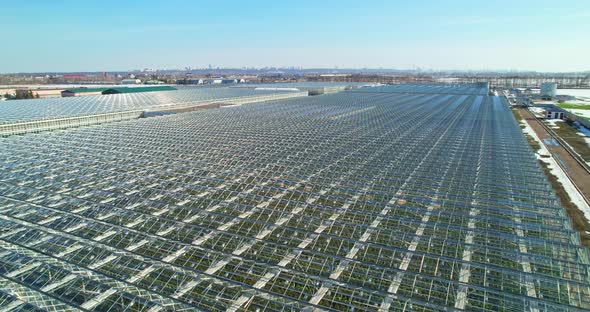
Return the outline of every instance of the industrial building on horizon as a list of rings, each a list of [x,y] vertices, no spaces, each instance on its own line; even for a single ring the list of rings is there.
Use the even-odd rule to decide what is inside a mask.
[[[78,88],[68,89],[61,91],[61,96],[64,97],[88,96],[93,95],[103,95],[112,94],[131,93],[150,92],[161,91],[172,91],[177,89],[171,86],[151,86],[147,87],[122,87],[100,88]]]

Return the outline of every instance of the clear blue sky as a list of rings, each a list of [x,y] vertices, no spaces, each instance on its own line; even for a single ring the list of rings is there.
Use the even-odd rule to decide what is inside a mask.
[[[0,1],[0,34],[3,40],[0,50],[0,72],[81,71],[124,70],[147,68],[173,68],[217,66],[222,67],[254,67],[279,66],[373,68],[491,69],[554,71],[590,70],[590,1],[547,1],[543,0],[481,1],[470,0],[452,1],[379,1],[343,0],[205,1],[110,1],[104,0],[48,1],[42,0],[10,1]]]

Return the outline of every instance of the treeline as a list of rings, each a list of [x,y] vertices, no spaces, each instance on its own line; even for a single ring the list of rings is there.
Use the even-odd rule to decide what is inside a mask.
[[[7,100],[24,99],[37,99],[40,97],[38,93],[34,93],[30,90],[26,91],[28,92],[18,92],[15,94],[13,94],[5,93],[4,96]]]

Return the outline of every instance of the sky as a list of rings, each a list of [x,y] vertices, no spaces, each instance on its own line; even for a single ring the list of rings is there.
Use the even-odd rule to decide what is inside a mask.
[[[556,72],[590,70],[590,0],[514,0],[510,1],[438,0],[407,1],[389,0],[380,1],[362,0],[233,1],[169,0],[165,1],[137,0],[16,1],[0,0],[0,73],[27,72],[118,71],[148,68],[163,69],[218,67],[232,67],[375,68],[454,70],[530,70]]]

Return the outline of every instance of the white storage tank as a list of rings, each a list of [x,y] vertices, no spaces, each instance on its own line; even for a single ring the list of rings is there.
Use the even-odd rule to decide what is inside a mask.
[[[552,98],[556,96],[557,87],[557,83],[550,82],[546,82],[541,84],[540,94],[542,98],[552,99]]]

